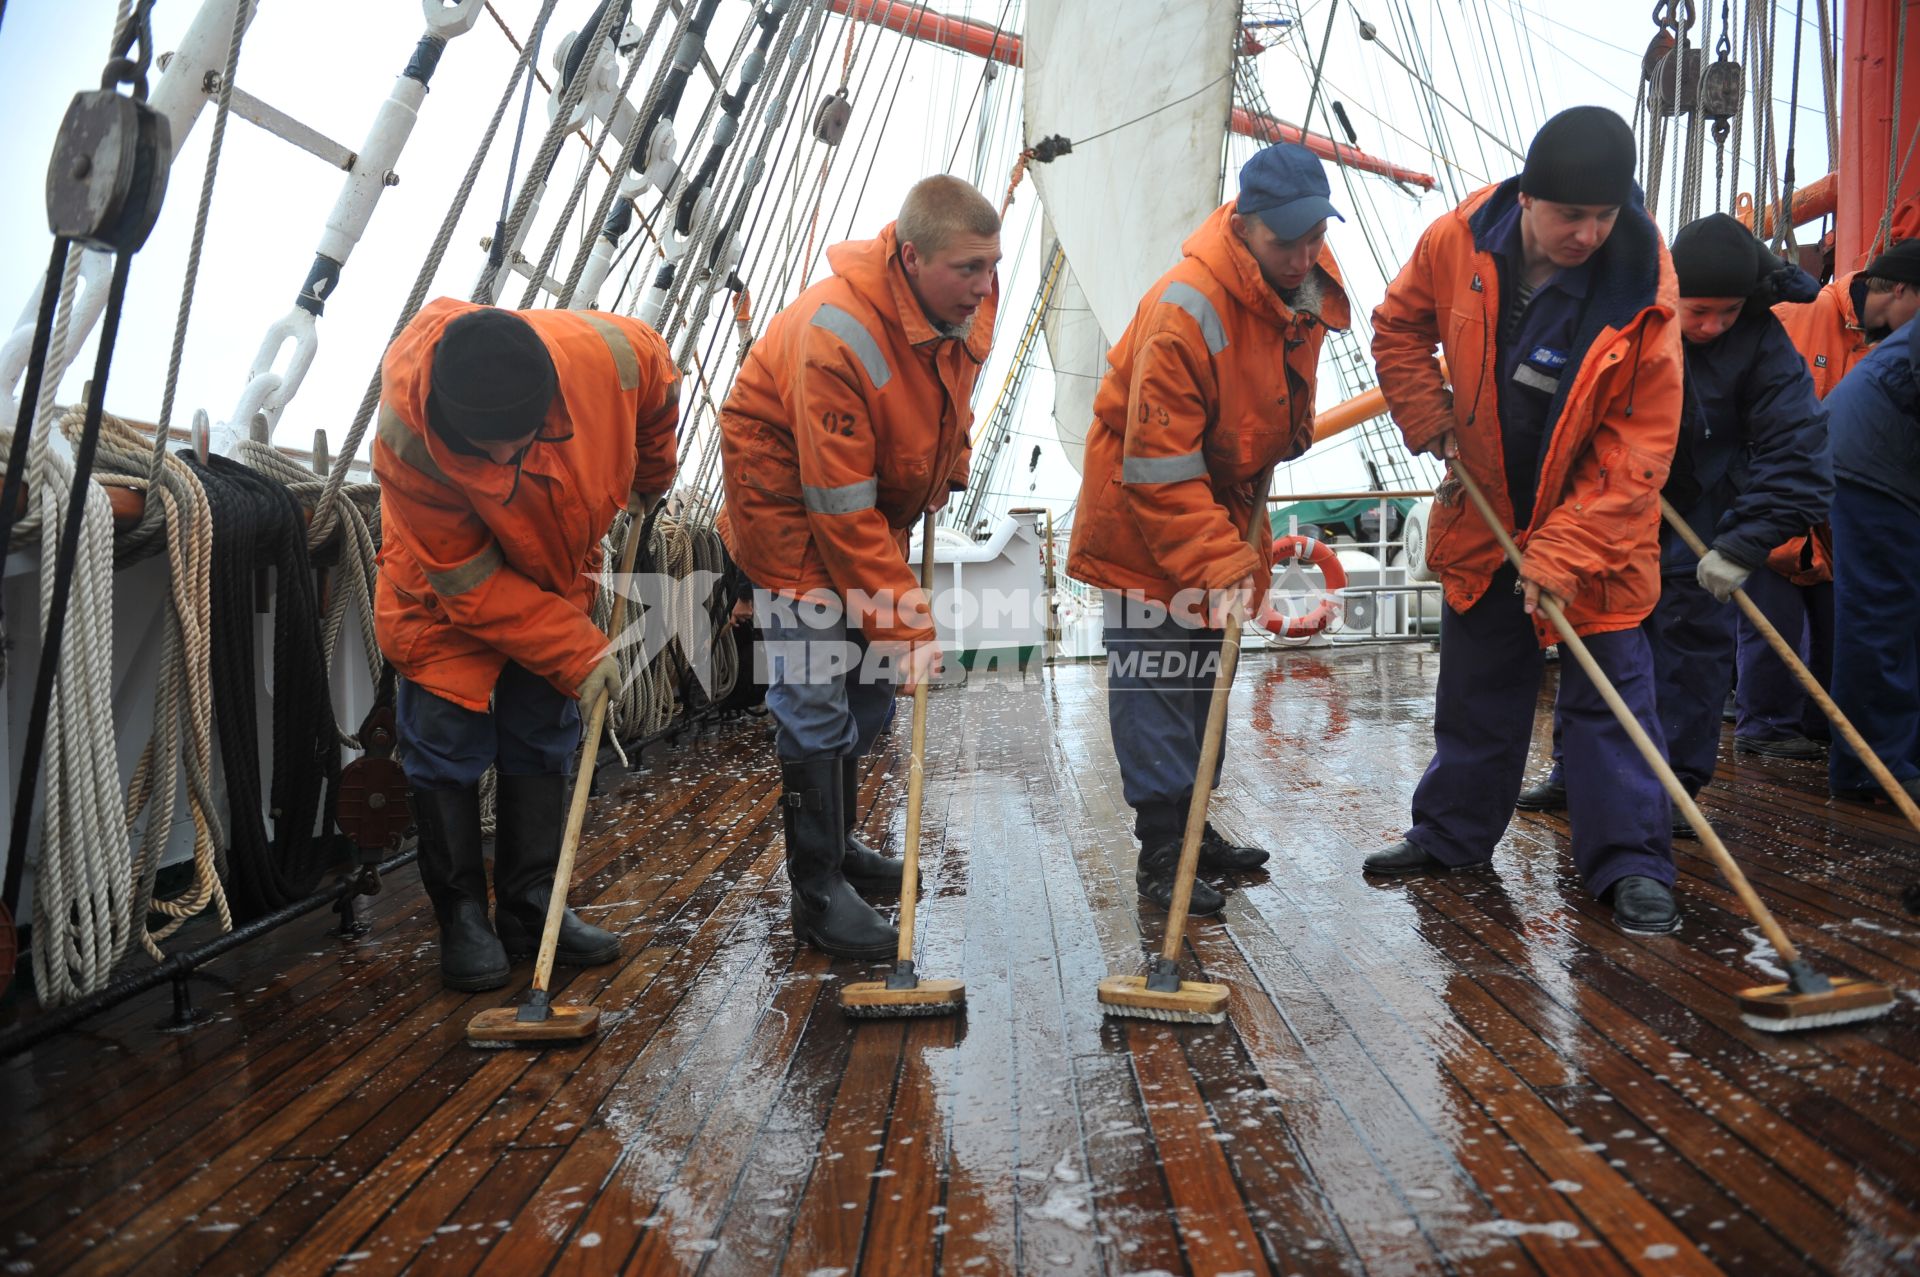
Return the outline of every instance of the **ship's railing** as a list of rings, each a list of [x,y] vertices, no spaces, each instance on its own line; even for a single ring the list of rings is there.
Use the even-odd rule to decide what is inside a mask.
[[[1340,618],[1325,637],[1338,644],[1427,642],[1437,637],[1441,589],[1439,582],[1412,580],[1404,534],[1408,520],[1401,521],[1398,535],[1387,535],[1392,504],[1401,500],[1428,501],[1435,495],[1432,488],[1279,494],[1268,498],[1271,507],[1312,502],[1374,502],[1375,538],[1336,545],[1336,550],[1357,550],[1370,555],[1377,563],[1377,579],[1372,583],[1352,583],[1335,592],[1342,605]],[[1270,634],[1261,627],[1249,627],[1250,646],[1293,647],[1312,640],[1287,639]],[[1295,529],[1276,529],[1276,535],[1287,535]],[[1399,563],[1388,563],[1395,552],[1399,552]],[[1429,600],[1433,605],[1431,621],[1427,619]]]
[[[1272,507],[1315,501],[1340,502],[1367,501],[1375,503],[1375,535],[1370,539],[1339,543],[1336,550],[1356,550],[1371,555],[1378,564],[1377,579],[1352,583],[1335,592],[1341,603],[1341,618],[1326,634],[1308,639],[1290,639],[1273,635],[1261,627],[1248,627],[1245,640],[1248,647],[1271,649],[1325,644],[1400,643],[1432,640],[1438,634],[1440,583],[1412,580],[1405,557],[1404,519],[1397,533],[1389,535],[1391,504],[1404,500],[1423,501],[1433,498],[1432,488],[1284,494],[1268,498]],[[1053,593],[1057,609],[1071,609],[1074,621],[1053,639],[1052,659],[1099,658],[1098,625],[1103,592],[1060,574],[1054,578]],[[1064,546],[1055,548],[1057,561],[1065,563]],[[1281,536],[1295,529],[1277,529]]]

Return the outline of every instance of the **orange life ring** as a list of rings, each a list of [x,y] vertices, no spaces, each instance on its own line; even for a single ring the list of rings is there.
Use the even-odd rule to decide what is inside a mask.
[[[1338,592],[1347,586],[1347,577],[1333,547],[1316,539],[1300,535],[1278,537],[1273,543],[1275,571],[1300,560],[1322,572],[1324,585],[1312,607],[1303,615],[1285,615],[1269,611],[1262,622],[1269,631],[1285,638],[1308,638],[1323,631],[1339,616],[1341,608]]]

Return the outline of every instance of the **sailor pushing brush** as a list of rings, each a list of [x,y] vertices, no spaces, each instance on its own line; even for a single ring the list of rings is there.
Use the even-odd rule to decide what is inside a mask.
[[[618,689],[619,670],[589,612],[602,539],[622,507],[644,512],[674,480],[678,375],[661,338],[636,320],[584,311],[510,311],[442,298],[424,307],[386,352],[373,468],[381,486],[382,534],[374,621],[382,653],[396,670],[398,730],[418,828],[420,872],[439,925],[441,980],[449,988],[475,992],[504,986],[511,957],[531,955],[541,937],[560,856],[570,762],[581,737],[581,712]],[[556,958],[569,966],[609,963],[620,955],[616,937],[567,911],[560,914]],[[498,908],[491,923],[481,840],[480,781],[497,766],[494,890]]]
[[[782,809],[795,936],[826,953],[849,958],[894,957],[901,935],[859,893],[891,895],[903,889],[904,863],[871,849],[855,834],[858,764],[892,716],[896,689],[923,687],[938,669],[939,651],[927,597],[906,557],[911,531],[968,482],[972,390],[991,347],[998,296],[999,215],[978,191],[959,179],[935,175],[912,186],[896,219],[871,240],[837,244],[827,251],[832,273],[784,307],[753,346],[720,414],[726,508],[718,527],[729,551],[752,584],[782,780]]]
[[[1152,285],[1108,357],[1110,368],[1096,396],[1068,564],[1071,576],[1105,590],[1108,715],[1125,799],[1133,809],[1140,848],[1136,878],[1141,898],[1164,909],[1171,905],[1229,610],[1251,613],[1267,593],[1274,552],[1264,499],[1273,466],[1302,454],[1312,442],[1318,363],[1326,331],[1349,325],[1348,299],[1325,242],[1328,219],[1338,218],[1321,161],[1302,146],[1282,143],[1262,150],[1242,167],[1238,197],[1213,213],[1182,245],[1182,261]],[[1208,824],[1202,829],[1198,866],[1221,874],[1258,869],[1269,858],[1265,850],[1236,844]],[[1191,913],[1218,914],[1225,900],[1213,885],[1192,883]]]
[[[1367,874],[1404,875],[1470,867],[1490,861],[1519,795],[1543,669],[1543,649],[1560,638],[1542,601],[1557,604],[1640,729],[1661,743],[1652,655],[1642,625],[1660,593],[1659,503],[1681,422],[1683,369],[1675,269],[1634,183],[1636,145],[1626,121],[1602,107],[1575,107],[1548,120],[1531,143],[1522,175],[1483,189],[1427,229],[1375,313],[1373,353],[1382,390],[1410,450],[1444,456],[1453,472],[1432,515],[1427,556],[1444,589],[1433,757],[1412,798],[1412,822],[1403,840],[1366,858]],[[1611,904],[1622,927],[1657,933],[1677,926],[1668,801],[1595,679],[1578,663],[1563,664],[1559,697],[1575,864],[1589,891]],[[1466,478],[1488,497],[1492,524],[1459,497]],[[1522,548],[1518,570],[1503,553],[1503,533]]]

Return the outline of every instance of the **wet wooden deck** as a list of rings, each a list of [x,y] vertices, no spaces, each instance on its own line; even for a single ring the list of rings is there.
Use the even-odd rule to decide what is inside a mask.
[[[1489,873],[1377,887],[1356,872],[1360,856],[1398,833],[1428,748],[1434,654],[1422,647],[1260,657],[1243,670],[1219,815],[1277,851],[1272,874],[1233,892],[1224,920],[1195,927],[1197,964],[1235,989],[1230,1025],[1215,1029],[1101,1020],[1094,984],[1140,961],[1127,820],[1112,771],[1099,666],[1064,666],[1027,685],[985,684],[933,697],[923,973],[966,979],[966,1018],[851,1023],[833,993],[856,968],[795,949],[788,931],[771,753],[756,724],[680,747],[597,807],[575,901],[627,939],[624,963],[572,976],[563,994],[608,1012],[597,1043],[545,1053],[472,1050],[461,1035],[470,1014],[508,999],[441,992],[418,878],[403,872],[379,901],[374,935],[341,942],[319,914],[214,965],[199,987],[219,1018],[184,1038],[156,1033],[166,994],[154,993],[0,1068],[8,1176],[0,1188],[0,1271],[42,1273],[1275,1273],[1895,1273],[1920,1264],[1920,927],[1896,899],[1920,861],[1891,812],[1829,807],[1816,766],[1729,758],[1705,805],[1785,921],[1823,966],[1897,983],[1905,992],[1895,1016],[1868,1027],[1778,1039],[1742,1027],[1730,992],[1763,979],[1754,935],[1693,845],[1681,843],[1683,930],[1669,939],[1625,937],[1576,885],[1558,818],[1519,817]],[[905,732],[867,777],[871,831],[899,839]]]

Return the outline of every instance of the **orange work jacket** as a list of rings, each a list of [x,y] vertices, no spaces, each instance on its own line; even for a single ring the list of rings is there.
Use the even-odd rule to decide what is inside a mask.
[[[1459,458],[1522,548],[1526,576],[1568,601],[1567,616],[1580,635],[1621,630],[1640,624],[1659,598],[1659,496],[1678,438],[1683,398],[1683,357],[1677,313],[1677,282],[1667,250],[1638,201],[1622,209],[1596,267],[1587,312],[1564,378],[1572,378],[1551,427],[1530,524],[1517,530],[1507,488],[1498,403],[1496,343],[1504,256],[1476,238],[1477,213],[1495,197],[1513,200],[1517,178],[1482,190],[1429,226],[1374,314],[1373,352],[1381,388],[1409,448],[1418,452],[1449,428],[1455,432]],[[1463,613],[1482,597],[1506,556],[1469,499],[1434,506],[1428,535],[1427,564],[1439,574],[1448,606]],[[1543,612],[1535,624],[1543,646],[1559,640]],[[1437,345],[1453,378],[1450,387],[1434,354]]]
[[[1154,283],[1108,357],[1110,368],[1095,398],[1067,567],[1075,579],[1167,603],[1182,591],[1223,589],[1252,574],[1263,589],[1271,566],[1271,530],[1263,517],[1257,532],[1259,548],[1248,544],[1255,487],[1276,463],[1298,456],[1312,443],[1318,357],[1328,328],[1345,329],[1350,321],[1348,301],[1330,252],[1324,251],[1309,281],[1319,300],[1296,312],[1267,284],[1249,250],[1232,232],[1233,201],[1216,210],[1182,245],[1183,260]]]
[[[1818,396],[1822,398],[1873,348],[1857,315],[1855,285],[1859,277],[1857,271],[1829,282],[1812,303],[1779,303],[1773,309],[1794,345],[1806,360]],[[1832,580],[1831,527],[1824,521],[1805,534],[1791,538],[1769,555],[1767,566],[1797,585],[1808,586]]]
[[[726,510],[717,526],[732,558],[757,587],[795,598],[822,587],[883,602],[858,612],[862,631],[872,640],[920,642],[934,638],[931,619],[917,601],[917,573],[907,564],[907,541],[923,515],[968,481],[973,386],[992,346],[998,287],[973,315],[964,335],[937,331],[914,296],[899,257],[896,231],[891,223],[874,240],[843,242],[827,250],[832,276],[808,288],[774,318],[749,352],[720,414]]]
[[[485,712],[501,668],[513,660],[570,695],[605,652],[608,642],[589,616],[602,539],[631,491],[664,492],[675,477],[677,374],[663,340],[636,320],[588,311],[534,310],[516,312],[536,330],[556,365],[557,391],[539,435],[513,466],[495,463],[461,440],[445,438],[429,425],[426,407],[434,352],[448,323],[479,307],[446,297],[427,304],[387,350],[373,468],[381,487],[382,539],[374,612],[381,651],[401,675],[447,701]]]

